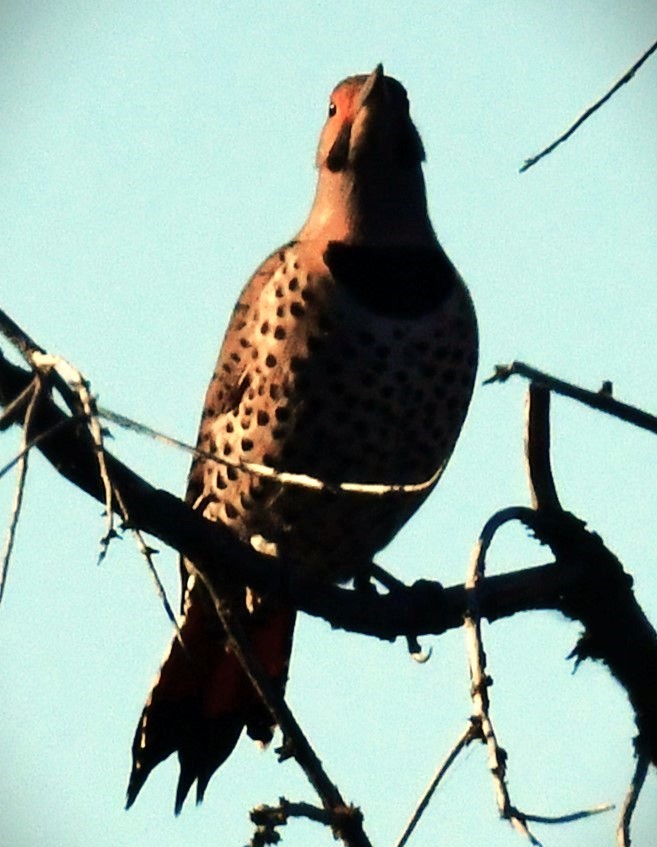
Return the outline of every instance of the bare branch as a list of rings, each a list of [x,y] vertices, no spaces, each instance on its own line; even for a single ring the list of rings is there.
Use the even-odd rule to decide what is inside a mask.
[[[432,777],[425,791],[408,821],[401,835],[394,847],[404,847],[408,841],[438,786],[451,766],[465,747],[475,738],[480,737],[480,730],[471,721],[461,734],[443,762],[438,767]]]
[[[24,418],[20,458],[18,462],[18,469],[15,490],[15,494],[9,524],[7,531],[4,551],[0,560],[0,603],[2,602],[8,573],[9,564],[14,544],[16,531],[23,501],[24,488],[28,465],[29,437],[29,430],[35,406],[41,390],[41,384],[39,379],[35,378],[32,384],[31,394]]]
[[[576,650],[577,657],[602,659],[628,693],[639,729],[639,747],[657,764],[657,728],[652,717],[657,713],[657,636],[634,598],[630,579],[599,537],[586,531],[583,523],[569,515],[567,523],[535,518],[529,525],[536,536],[556,553],[556,563],[487,578],[477,586],[476,596],[462,584],[444,588],[438,583],[426,580],[384,594],[357,592],[294,575],[284,562],[268,559],[237,540],[223,525],[208,521],[171,494],[153,487],[107,452],[108,471],[121,493],[132,525],[152,534],[196,563],[210,581],[223,586],[252,586],[254,590],[278,597],[296,609],[328,620],[333,626],[390,640],[400,636],[438,634],[461,626],[466,609],[477,608],[481,617],[491,621],[530,609],[556,609],[584,624],[585,633]],[[97,499],[105,500],[95,453],[86,426],[60,409],[49,397],[46,385],[33,415],[31,431],[41,451],[62,475]],[[32,381],[32,374],[4,359],[0,352],[0,403],[7,405],[16,399]]]
[[[36,352],[31,355],[32,364],[41,374],[47,374],[53,371],[62,379],[58,386],[66,385],[72,393],[69,404],[72,409],[80,408],[84,419],[88,427],[96,454],[100,475],[103,485],[107,528],[106,533],[101,541],[100,562],[105,558],[111,540],[118,536],[114,528],[113,487],[106,465],[102,429],[99,422],[94,399],[89,390],[89,383],[75,367],[60,357]]]
[[[100,422],[95,398],[89,390],[89,383],[78,369],[62,358],[35,350],[30,356],[32,364],[43,378],[54,373],[59,376],[58,389],[66,393],[67,404],[72,410],[81,409],[80,419],[85,421],[90,434],[97,460],[104,493],[104,502],[107,524],[106,532],[102,539],[98,562],[102,562],[106,555],[111,541],[119,536],[114,527],[114,499],[117,504],[125,525],[129,525],[130,517],[119,491],[111,480],[106,463],[103,432]],[[148,546],[138,528],[132,528],[132,533],[140,552],[144,558],[155,585],[158,596],[170,621],[173,625],[179,640],[181,635],[177,620],[163,584],[153,560],[153,549]],[[18,329],[14,323],[14,332]]]
[[[597,392],[590,391],[540,371],[522,362],[512,362],[514,363],[497,365],[494,374],[483,383],[490,384],[496,382],[503,382],[513,375],[518,375],[531,380],[555,393],[568,397],[597,410],[613,416],[641,428],[657,434],[657,417],[637,407],[616,400],[611,396],[610,383],[606,382],[601,390]]]
[[[483,646],[479,605],[476,599],[478,591],[484,583],[486,554],[498,529],[508,520],[519,519],[554,549],[559,545],[565,546],[579,532],[583,531],[583,524],[561,509],[551,469],[550,454],[549,390],[532,382],[529,388],[525,444],[530,488],[535,510],[518,508],[504,510],[495,515],[486,523],[473,553],[466,586],[472,588],[474,599],[465,618],[465,623],[474,710],[472,720],[480,729],[480,734],[488,749],[490,770],[492,775],[500,814],[534,845],[541,845],[528,827],[528,822],[547,823],[566,823],[596,814],[611,807],[608,803],[591,809],[554,817],[525,814],[512,804],[506,781],[507,754],[499,745],[490,715],[489,689],[491,681],[486,671],[486,657]]]
[[[333,626],[385,639],[409,635],[438,634],[461,626],[468,594],[462,584],[444,588],[437,582],[421,579],[414,585],[400,587],[384,595],[371,592],[364,594],[292,575],[282,562],[263,556],[240,542],[221,524],[206,520],[178,498],[151,485],[107,452],[106,457],[110,474],[120,489],[130,516],[130,524],[154,536],[206,569],[212,577],[220,577],[231,585],[252,585],[255,590],[278,595],[306,613],[327,619]],[[562,595],[586,588],[584,574],[587,570],[586,561],[572,557],[567,569],[551,564],[487,578],[479,588],[478,597],[482,617],[493,620],[531,609],[560,609]],[[98,477],[95,457],[84,429],[44,396],[35,411],[32,430],[44,455],[64,477],[102,503],[104,496]],[[31,375],[0,357],[0,402],[8,402],[20,393],[31,380]],[[502,519],[532,517],[533,509],[521,508],[500,513]],[[531,530],[538,532],[538,522]]]
[[[498,809],[502,817],[510,822],[513,827],[536,847],[541,847],[540,843],[526,825],[527,817],[512,805],[506,781],[506,751],[499,745],[490,715],[489,688],[492,680],[486,671],[486,656],[483,645],[479,605],[475,599],[464,620],[471,685],[471,696],[473,704],[472,722],[478,729],[479,736],[487,746],[489,771],[492,775]],[[476,599],[478,587],[485,578],[485,557],[494,533],[503,523],[498,520],[487,523],[474,550],[465,585]]]
[[[284,485],[334,493],[341,492],[354,492],[370,496],[379,497],[400,493],[416,494],[432,487],[443,472],[443,467],[439,468],[428,478],[418,483],[369,483],[365,481],[345,481],[334,483],[305,474],[278,470],[270,466],[219,455],[205,451],[158,431],[135,420],[104,407],[98,407],[97,415],[126,429],[146,436],[169,446],[175,447],[204,460],[250,473],[263,478],[274,480]]]
[[[46,351],[42,348],[20,327],[13,320],[7,313],[0,309],[0,334],[4,336],[20,353],[26,362],[31,366],[34,353],[39,353],[44,354]]]
[[[489,753],[489,765],[493,779],[500,814],[534,845],[541,845],[527,826],[528,822],[548,824],[563,824],[595,815],[613,808],[613,804],[600,804],[592,808],[557,816],[546,816],[527,813],[520,810],[512,804],[506,781],[507,753],[499,744],[489,713],[490,705],[488,690],[491,682],[486,670],[486,658],[481,635],[480,619],[477,615],[480,605],[475,598],[465,619],[465,626],[472,686],[471,692],[474,705],[473,724],[480,726],[480,736],[487,746]],[[584,531],[583,526],[565,511],[560,514],[560,529],[555,530],[555,511],[547,520],[536,511],[519,507],[500,511],[486,523],[474,550],[467,582],[475,591],[475,597],[491,578],[485,576],[485,558],[495,533],[503,524],[513,519],[519,520],[530,529],[544,542],[556,548],[558,539],[572,534],[574,526]],[[530,445],[530,453],[536,448]]]
[[[7,404],[3,412],[0,416],[0,431],[6,429],[24,418],[26,406],[33,397],[34,387],[34,383],[32,380],[25,388],[14,400]]]
[[[534,509],[553,510],[562,510],[552,473],[550,455],[550,391],[543,386],[532,382],[529,387],[527,398],[527,414],[525,444],[525,450],[531,498]]]
[[[154,583],[157,595],[170,621],[174,627],[176,637],[184,648],[181,630],[164,585],[155,564],[154,556],[159,552],[148,545],[145,540],[143,533],[137,528],[132,527],[131,530],[138,549],[145,561],[149,572]],[[121,509],[127,522],[129,522],[129,516],[121,497],[120,503]]]
[[[280,841],[276,828],[287,824],[289,818],[304,818],[338,830],[344,827],[344,821],[353,817],[358,817],[360,813],[352,807],[340,810],[336,813],[317,807],[305,802],[291,802],[281,797],[278,806],[261,805],[254,808],[250,813],[250,818],[258,827],[248,847],[263,847],[263,845],[274,844]]]
[[[565,141],[589,118],[616,93],[619,89],[630,81],[639,69],[657,49],[656,41],[640,58],[612,87],[608,92],[590,107],[571,125],[569,129],[556,139],[553,143],[536,155],[527,159],[518,172],[523,173],[552,152]]]
[[[630,829],[632,817],[641,791],[646,777],[649,764],[649,759],[646,754],[640,753],[637,757],[636,767],[621,810],[621,814],[616,834],[618,847],[630,847],[631,843]]]
[[[235,654],[256,691],[283,733],[286,748],[301,767],[322,801],[323,806],[334,817],[341,814],[348,808],[337,787],[329,778],[309,742],[281,694],[271,682],[256,657],[237,617],[232,615],[228,606],[224,603],[211,582],[193,563],[189,562],[187,566],[191,573],[201,580],[207,589],[227,636],[231,651]],[[362,828],[362,816],[354,810],[349,822],[341,817],[339,826],[336,819],[332,823],[334,835],[341,838],[347,847],[372,847]]]
[[[440,634],[448,629],[461,627],[466,595],[463,585],[445,589],[438,583],[423,579],[410,588],[402,585],[386,594],[356,592],[292,575],[282,562],[261,555],[239,541],[222,525],[205,519],[177,497],[152,486],[107,452],[106,459],[111,476],[120,490],[130,518],[130,526],[137,526],[197,563],[211,576],[234,586],[249,584],[257,591],[276,595],[309,614],[327,619],[332,625],[389,640],[408,635]],[[98,478],[96,459],[85,429],[48,400],[45,393],[34,416],[32,431],[43,454],[65,478],[101,502],[105,495]],[[481,592],[482,614],[492,620],[513,614],[520,609],[557,608],[560,596],[569,580],[551,564],[488,579]],[[30,374],[2,359],[0,354],[0,402],[7,402],[22,391],[32,378]]]
[[[602,803],[590,808],[562,815],[554,816],[545,816],[530,814],[525,814],[525,820],[548,825],[558,825],[573,822],[597,815],[611,810],[615,808],[614,803]]]

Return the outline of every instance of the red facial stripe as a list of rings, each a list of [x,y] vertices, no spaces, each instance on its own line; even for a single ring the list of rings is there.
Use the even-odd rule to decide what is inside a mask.
[[[333,92],[332,99],[336,107],[336,115],[340,121],[352,121],[355,115],[359,92],[361,86],[354,82],[349,82],[341,85]]]

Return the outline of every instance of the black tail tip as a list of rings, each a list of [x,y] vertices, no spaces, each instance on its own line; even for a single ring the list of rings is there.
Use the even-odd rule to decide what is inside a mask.
[[[134,763],[131,771],[126,792],[125,810],[129,810],[132,807],[148,777],[151,769],[145,767],[139,763]]]
[[[188,769],[181,767],[181,769],[176,791],[174,810],[175,815],[178,816],[182,810],[185,801],[191,787],[196,778],[196,773],[191,773]]]

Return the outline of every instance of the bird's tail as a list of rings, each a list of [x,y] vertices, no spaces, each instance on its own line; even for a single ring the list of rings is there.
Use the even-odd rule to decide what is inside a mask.
[[[126,808],[131,806],[152,770],[173,752],[178,752],[180,771],[174,811],[178,814],[193,783],[197,782],[197,802],[201,801],[211,776],[232,752],[244,727],[253,739],[265,743],[271,740],[274,727],[271,716],[257,694],[234,654],[227,645],[225,634],[216,616],[199,597],[192,595],[188,600],[180,630],[181,638],[175,637],[156,678],[139,721],[132,748],[133,764],[128,786]],[[291,649],[295,615],[294,609],[262,606],[247,618],[245,629],[252,649],[270,680],[282,690],[285,686]]]

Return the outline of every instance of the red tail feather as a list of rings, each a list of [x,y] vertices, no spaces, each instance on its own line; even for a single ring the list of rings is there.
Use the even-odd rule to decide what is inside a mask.
[[[191,785],[197,780],[197,802],[201,801],[209,779],[232,752],[244,727],[252,738],[267,743],[272,739],[274,722],[226,642],[225,634],[214,615],[197,596],[188,604],[181,630],[183,644],[175,637],[164,661],[141,716],[133,744],[133,765],[127,792],[127,807],[131,806],[152,769],[172,753],[177,751],[180,764],[180,775],[176,799],[176,814],[180,811]],[[286,682],[295,616],[294,611],[278,607],[273,609],[260,608],[246,620],[245,628],[255,654],[273,683],[283,688]]]

